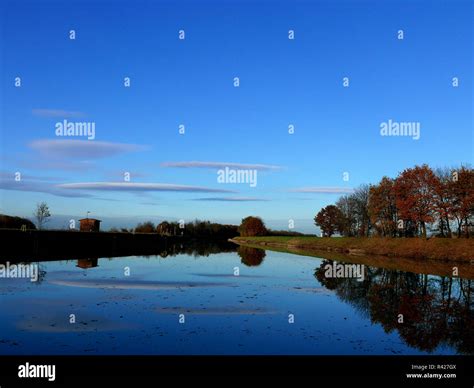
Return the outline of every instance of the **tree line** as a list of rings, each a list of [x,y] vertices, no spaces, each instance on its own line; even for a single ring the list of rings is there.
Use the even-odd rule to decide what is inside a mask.
[[[174,222],[164,221],[156,225],[151,221],[140,223],[134,228],[129,229],[123,228],[113,228],[109,230],[110,232],[139,233],[155,233],[164,236],[184,236],[188,238],[202,238],[215,239],[217,240],[233,238],[238,234],[238,227],[235,225],[231,225],[215,223],[208,221],[195,220],[190,222]]]
[[[383,177],[380,182],[374,185],[363,185],[354,190],[351,194],[342,196],[336,203],[325,207],[314,218],[315,224],[320,227],[323,235],[329,237],[337,233],[343,236],[354,237],[382,236],[387,237],[411,237],[420,236],[426,238],[429,230],[433,234],[440,237],[469,237],[474,228],[474,169],[463,166],[457,169],[452,168],[432,169],[426,164],[406,169],[395,178]]]
[[[164,221],[157,225],[150,221],[139,223],[136,227],[129,230],[112,228],[111,232],[156,233],[166,236],[183,236],[195,238],[220,239],[228,239],[236,237],[237,235],[244,236],[302,236],[303,234],[298,232],[274,230],[268,229],[263,221],[260,217],[250,216],[242,219],[240,226],[215,223],[207,221],[196,220],[188,223],[180,222],[172,222]]]

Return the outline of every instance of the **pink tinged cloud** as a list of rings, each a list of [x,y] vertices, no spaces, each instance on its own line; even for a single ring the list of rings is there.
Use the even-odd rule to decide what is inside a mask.
[[[261,164],[248,164],[229,162],[214,162],[192,161],[185,161],[183,162],[165,162],[161,164],[162,167],[173,168],[194,168],[217,169],[225,169],[226,167],[230,169],[244,169],[264,171],[271,170],[279,170],[283,168],[281,166]]]
[[[94,159],[98,159],[125,153],[132,152],[142,151],[147,149],[147,147],[142,145],[122,143],[118,143],[99,141],[64,139],[39,139],[28,144],[30,148],[50,158],[61,157],[77,158]]]
[[[82,197],[88,198],[93,197],[89,194],[80,192],[68,191],[59,189],[55,186],[48,183],[43,182],[39,181],[33,181],[23,180],[18,182],[12,179],[5,180],[0,178],[0,189],[3,190],[21,191],[30,192],[35,192],[49,194],[58,196],[63,197],[71,197],[73,198]]]
[[[82,190],[105,191],[139,192],[167,192],[165,191],[174,192],[198,192],[221,193],[235,193],[236,191],[197,186],[181,185],[162,183],[143,183],[121,182],[83,182],[79,183],[68,183],[57,185],[58,188],[72,190]]]

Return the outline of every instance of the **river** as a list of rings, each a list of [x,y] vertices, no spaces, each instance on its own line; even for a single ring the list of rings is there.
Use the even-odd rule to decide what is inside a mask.
[[[363,277],[327,277],[327,267],[334,264],[329,260],[239,246],[235,251],[217,252],[198,251],[143,257],[139,256],[34,262],[40,269],[40,278],[36,283],[24,278],[0,278],[0,326],[0,354],[75,354],[136,355],[161,354],[200,355],[204,354],[283,355],[373,355],[474,354],[474,338],[473,280],[456,277],[422,274],[362,265]]]

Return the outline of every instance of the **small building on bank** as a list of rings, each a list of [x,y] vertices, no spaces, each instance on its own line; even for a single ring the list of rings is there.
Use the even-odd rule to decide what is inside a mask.
[[[80,219],[80,231],[89,232],[99,232],[100,230],[100,224],[101,220],[90,218],[86,218],[84,219]]]

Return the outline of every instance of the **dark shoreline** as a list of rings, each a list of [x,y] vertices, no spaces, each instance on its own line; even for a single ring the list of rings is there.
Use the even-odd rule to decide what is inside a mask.
[[[205,254],[214,253],[214,246],[218,246],[219,250],[235,250],[235,245],[225,240],[212,240],[200,241],[194,238],[183,236],[164,236],[154,233],[89,232],[48,230],[31,230],[23,231],[16,229],[0,229],[0,236],[2,243],[0,254],[0,261],[19,262],[65,260],[86,258],[115,257],[141,255],[159,255],[164,257],[189,251]]]

